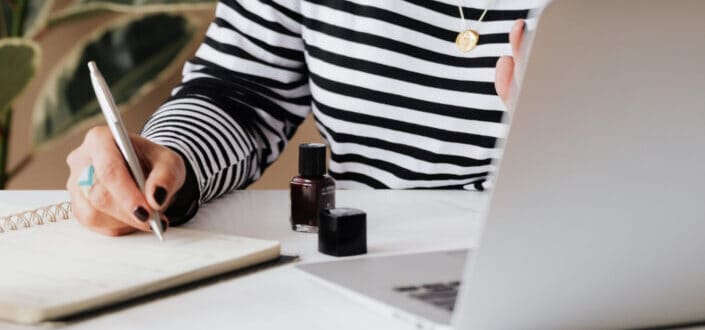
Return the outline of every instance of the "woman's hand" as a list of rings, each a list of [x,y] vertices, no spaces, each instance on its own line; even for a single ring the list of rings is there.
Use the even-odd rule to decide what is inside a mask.
[[[515,72],[515,67],[519,67],[517,62],[521,57],[520,52],[525,24],[525,20],[517,20],[514,25],[510,33],[509,37],[512,50],[513,56],[504,56],[499,59],[496,66],[496,73],[495,86],[497,93],[507,107],[511,108],[511,88]]]
[[[70,168],[70,175],[66,185],[71,197],[73,213],[79,222],[93,230],[106,235],[115,236],[128,234],[137,230],[150,231],[147,221],[154,210],[162,212],[169,206],[174,193],[178,191],[183,184],[185,177],[185,165],[182,158],[174,151],[145,139],[137,135],[131,135],[131,140],[146,176],[145,195],[141,192],[134,181],[126,164],[107,126],[100,126],[92,129],[87,133],[83,143],[68,156],[66,161]],[[81,175],[92,164],[95,169],[95,183],[86,193],[80,189],[78,182]],[[161,215],[162,225],[165,230],[168,224],[167,218]]]

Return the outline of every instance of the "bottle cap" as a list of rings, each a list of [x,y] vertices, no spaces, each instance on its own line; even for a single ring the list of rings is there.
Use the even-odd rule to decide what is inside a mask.
[[[304,177],[309,176],[323,176],[326,172],[326,145],[319,143],[308,143],[299,145],[299,174]]]
[[[334,256],[349,256],[363,254],[367,253],[366,226],[366,215],[364,211],[352,208],[336,208],[332,209],[326,209],[321,211],[319,217],[318,248],[319,252]]]

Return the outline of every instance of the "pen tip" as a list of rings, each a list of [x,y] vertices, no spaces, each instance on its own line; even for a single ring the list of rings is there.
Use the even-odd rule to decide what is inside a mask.
[[[157,237],[158,237],[159,241],[162,242],[164,241],[164,238],[162,233],[158,231],[155,232]]]
[[[153,219],[152,218],[149,222],[149,225],[152,231],[157,237],[159,240],[160,241],[164,241],[163,235],[163,231],[159,222]]]

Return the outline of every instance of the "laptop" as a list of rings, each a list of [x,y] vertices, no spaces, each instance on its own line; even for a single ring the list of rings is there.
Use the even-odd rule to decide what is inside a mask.
[[[467,329],[591,329],[660,327],[705,321],[705,38],[705,0],[555,0],[542,11],[535,28],[528,31],[522,85],[514,99],[517,108],[511,115],[511,126],[478,247],[470,251],[446,251],[383,257],[369,257],[298,266],[326,283],[388,309],[421,327]]]

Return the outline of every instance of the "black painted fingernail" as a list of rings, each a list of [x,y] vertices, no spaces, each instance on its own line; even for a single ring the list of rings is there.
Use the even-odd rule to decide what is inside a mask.
[[[149,214],[147,211],[147,210],[140,206],[141,207],[137,207],[133,212],[134,216],[139,220],[143,222],[144,222],[148,219],[149,215]]]
[[[165,232],[167,230],[168,226],[168,225],[167,221],[163,220],[161,220],[162,231]]]
[[[155,191],[153,196],[156,202],[160,205],[162,205],[165,201],[167,194],[167,192],[165,188],[158,186],[155,190]]]

